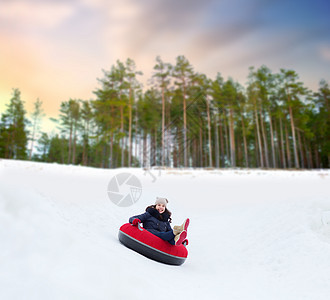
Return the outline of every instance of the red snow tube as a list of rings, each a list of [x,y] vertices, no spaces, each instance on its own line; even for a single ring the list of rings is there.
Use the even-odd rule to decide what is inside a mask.
[[[183,244],[178,246],[172,245],[168,242],[163,240],[144,229],[139,225],[139,227],[131,225],[130,223],[126,223],[120,227],[118,236],[121,243],[127,247],[147,257],[160,262],[171,265],[180,265],[184,263],[188,255],[188,252],[186,248]]]

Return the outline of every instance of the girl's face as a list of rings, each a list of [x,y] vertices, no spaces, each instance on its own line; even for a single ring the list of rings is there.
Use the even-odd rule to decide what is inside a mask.
[[[163,213],[165,210],[165,205],[163,204],[156,204],[156,208],[159,213]]]

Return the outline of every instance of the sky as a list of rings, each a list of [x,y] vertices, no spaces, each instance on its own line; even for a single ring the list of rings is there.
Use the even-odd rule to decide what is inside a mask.
[[[148,80],[152,75],[156,56],[160,55],[163,61],[175,64],[175,60],[178,55],[184,55],[194,67],[194,71],[203,73],[213,79],[219,71],[224,78],[231,77],[245,86],[247,79],[248,69],[251,65],[257,68],[264,64],[274,72],[279,72],[280,68],[295,70],[308,88],[317,91],[319,80],[324,79],[330,83],[330,0],[324,0],[175,0],[0,0],[0,113],[4,112],[11,97],[13,88],[19,88],[28,114],[32,112],[34,103],[38,97],[43,103],[43,107],[47,116],[45,122],[46,126],[52,126],[47,117],[58,117],[60,103],[71,98],[88,100],[95,98],[93,92],[99,85],[97,78],[103,78],[103,70],[109,70],[117,59],[124,61],[129,57],[136,61],[137,70],[144,72],[138,79],[144,84],[144,88],[148,88]]]

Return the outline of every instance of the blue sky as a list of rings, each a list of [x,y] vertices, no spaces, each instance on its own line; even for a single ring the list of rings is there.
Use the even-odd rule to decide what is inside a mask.
[[[53,117],[57,116],[60,103],[71,98],[89,99],[93,97],[92,91],[98,86],[97,79],[103,76],[102,69],[109,69],[117,59],[124,60],[129,57],[136,61],[137,68],[145,74],[139,78],[147,88],[147,80],[151,77],[156,55],[160,55],[163,60],[174,64],[177,55],[185,55],[193,66],[195,71],[202,72],[213,79],[218,71],[226,78],[229,76],[245,85],[249,66],[259,67],[264,63],[274,72],[278,72],[280,68],[294,69],[308,88],[316,90],[321,79],[330,80],[330,1],[319,0],[309,1],[298,1],[224,0],[220,1],[202,0],[142,0],[138,1],[90,0],[53,1],[47,0],[0,0],[0,112],[3,112],[11,94],[11,89],[16,87],[20,89],[28,111],[32,111],[33,103],[38,97],[43,101],[46,114]]]

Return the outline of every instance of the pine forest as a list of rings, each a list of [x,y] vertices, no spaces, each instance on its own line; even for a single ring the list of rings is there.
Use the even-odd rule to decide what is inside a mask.
[[[213,80],[201,73],[196,72],[185,56],[177,56],[175,65],[163,62],[161,58],[157,57],[148,89],[143,89],[140,79],[142,74],[132,59],[128,59],[124,62],[118,60],[109,70],[103,70],[103,78],[98,79],[98,88],[93,91],[94,99],[64,99],[59,108],[58,117],[52,119],[58,132],[52,134],[44,132],[40,125],[44,115],[41,98],[36,100],[33,113],[28,116],[24,107],[24,98],[19,89],[15,87],[0,121],[0,158],[39,161],[107,168],[132,167],[234,168],[256,168],[297,169],[329,168],[330,160],[330,90],[329,83],[321,79],[317,91],[311,91],[299,80],[299,76],[294,70],[280,69],[278,73],[273,73],[268,67],[250,68],[248,77],[243,85],[230,78],[224,79],[219,72]]]

